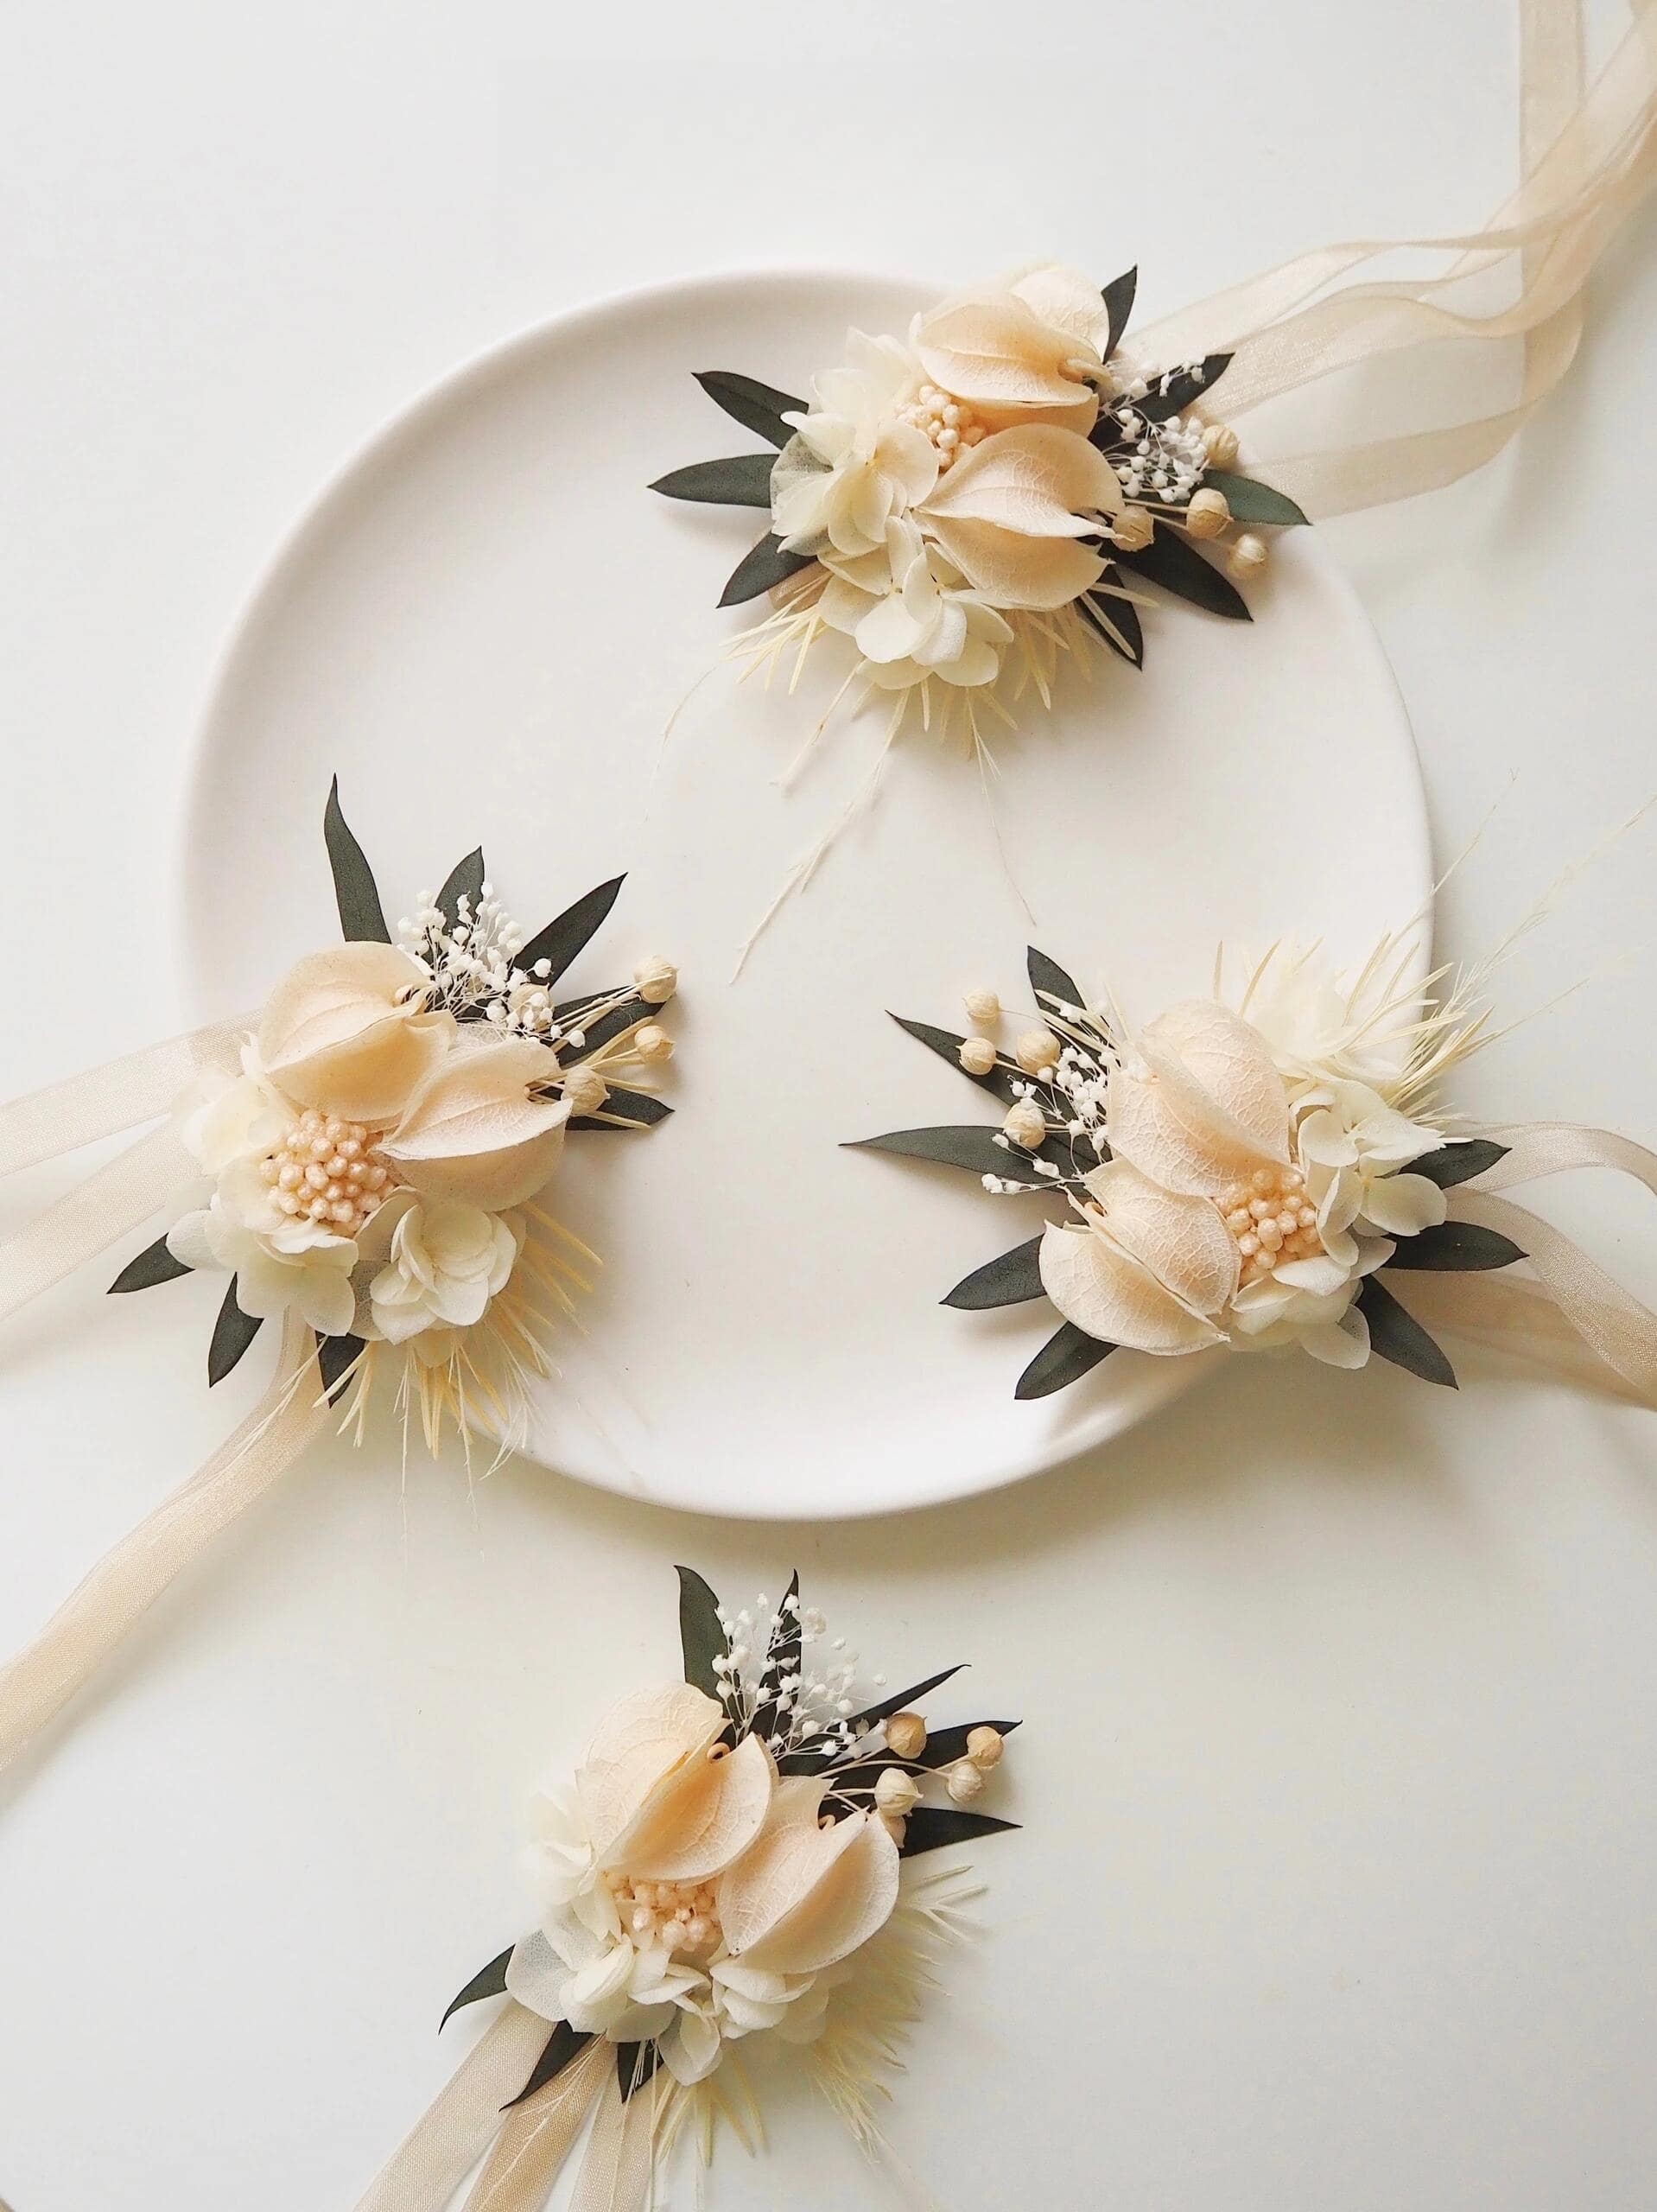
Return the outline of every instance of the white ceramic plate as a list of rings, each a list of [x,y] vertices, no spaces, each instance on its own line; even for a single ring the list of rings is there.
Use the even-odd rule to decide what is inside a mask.
[[[605,1255],[605,1274],[538,1409],[532,1452],[545,1463],[620,1492],[712,1512],[826,1518],[921,1504],[1007,1482],[1107,1440],[1186,1384],[1195,1364],[1120,1354],[1057,1399],[1016,1404],[1013,1380],[1057,1320],[1044,1304],[972,1316],[937,1303],[959,1276],[1034,1228],[1031,1201],[992,1200],[961,1173],[837,1148],[846,1138],[981,1112],[968,1085],[886,1020],[886,1007],[960,1027],[962,991],[984,982],[1021,1007],[1026,938],[1140,1012],[1206,987],[1218,940],[1254,945],[1311,928],[1349,954],[1421,906],[1431,884],[1422,789],[1401,702],[1369,623],[1311,531],[1287,534],[1245,628],[1170,605],[1146,614],[1147,671],[1106,660],[1001,745],[994,807],[1035,930],[1004,871],[977,773],[915,733],[896,747],[878,803],[845,833],[730,986],[734,952],[797,858],[862,781],[879,742],[878,717],[835,723],[792,790],[778,782],[843,672],[832,648],[793,698],[715,671],[690,696],[663,753],[667,718],[744,619],[714,604],[761,517],[665,503],[645,486],[671,467],[759,445],[702,395],[692,371],[729,366],[797,391],[838,352],[847,325],[900,330],[927,292],[896,279],[797,273],[685,281],[564,315],[462,370],[390,425],[324,496],[264,578],[228,653],[205,721],[190,799],[185,877],[191,982],[203,1016],[259,1001],[286,963],[331,937],[334,920],[320,817],[333,772],[394,917],[480,838],[497,889],[531,929],[602,878],[629,871],[620,903],[571,982],[623,981],[643,952],[666,950],[682,967],[671,1121],[648,1135],[573,1139],[554,1198],[562,1217]]]

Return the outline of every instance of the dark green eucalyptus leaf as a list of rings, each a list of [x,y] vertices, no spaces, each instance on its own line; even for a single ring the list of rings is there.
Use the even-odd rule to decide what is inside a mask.
[[[1128,402],[1146,421],[1163,422],[1203,399],[1218,381],[1233,357],[1228,352],[1209,354],[1197,363],[1179,365],[1168,378],[1166,390],[1153,390],[1143,397]]]
[[[1306,525],[1310,519],[1292,499],[1257,480],[1242,474],[1210,468],[1203,472],[1203,486],[1224,493],[1233,518],[1242,523],[1281,526]]]
[[[1000,1063],[986,1075],[976,1075],[962,1067],[959,1055],[964,1039],[962,1035],[892,1014],[892,1017],[906,1033],[942,1058],[977,1086],[1011,1105],[1019,1094],[1013,1090],[1014,1072]]]
[[[739,455],[689,465],[674,471],[651,483],[649,488],[665,496],[692,502],[770,509],[771,503],[771,478],[775,456],[769,453]]]
[[[729,416],[780,449],[794,434],[782,418],[785,412],[806,412],[806,403],[752,378],[731,372],[695,372],[696,380],[707,394]]]
[[[1136,265],[1101,289],[1101,299],[1108,315],[1108,332],[1103,357],[1108,359],[1114,353],[1127,328],[1135,300],[1138,272]]]
[[[654,1126],[670,1116],[673,1109],[655,1096],[612,1085],[599,1113],[574,1117],[568,1125],[573,1129],[615,1129]]]
[[[1031,1300],[1044,1295],[1038,1262],[1042,1237],[1038,1235],[967,1274],[941,1301],[944,1306],[968,1311],[990,1310]]]
[[[1451,1141],[1408,1163],[1407,1172],[1425,1176],[1442,1188],[1451,1188],[1483,1173],[1506,1156],[1509,1148],[1490,1139],[1479,1138]]]
[[[749,602],[814,563],[815,556],[787,550],[774,534],[767,532],[741,560],[727,582],[718,603],[723,608]]]
[[[536,976],[536,981],[550,986],[567,970],[607,918],[626,878],[619,874],[583,896],[535,935],[516,957],[514,964],[533,976],[543,960],[549,963],[546,976]]]
[[[317,1356],[327,1400],[330,1404],[337,1402],[350,1381],[354,1363],[365,1349],[365,1339],[348,1333],[344,1335],[322,1337],[318,1339]]]
[[[1142,623],[1137,608],[1129,601],[1107,592],[1095,592],[1084,595],[1075,602],[1080,613],[1111,651],[1139,669],[1144,665],[1144,641]]]
[[[1386,1264],[1389,1270],[1486,1271],[1506,1267],[1527,1256],[1521,1247],[1503,1234],[1476,1224],[1449,1219],[1441,1224],[1430,1226],[1413,1236],[1400,1239],[1393,1256]]]
[[[467,899],[470,916],[475,920],[481,897],[485,872],[484,855],[480,847],[466,855],[450,873],[437,897],[436,904],[443,914],[448,929],[454,930],[458,917],[459,902],[463,894]]]
[[[208,1382],[212,1388],[233,1370],[257,1334],[263,1320],[244,1314],[236,1301],[236,1278],[232,1276],[215,1323],[208,1355]]]
[[[681,1565],[676,1569],[680,1585],[679,1618],[685,1682],[717,1699],[721,1694],[722,1684],[713,1662],[728,1654],[728,1640],[718,1619],[718,1601],[709,1585],[694,1570]]]
[[[1458,1387],[1452,1366],[1434,1339],[1382,1283],[1376,1274],[1366,1278],[1355,1302],[1368,1324],[1371,1349],[1374,1353],[1429,1382],[1453,1389]]]
[[[1116,557],[1122,567],[1179,599],[1226,619],[1246,621],[1253,620],[1245,601],[1228,579],[1173,529],[1159,528],[1148,546],[1136,550],[1119,552]]]
[[[991,1834],[1015,1830],[1020,1824],[987,1815],[970,1813],[952,1808],[917,1807],[907,1817],[900,1856],[910,1858],[940,1848],[974,1840]]]
[[[165,1233],[129,1262],[109,1287],[108,1294],[124,1294],[176,1279],[193,1271],[187,1264],[176,1259],[168,1248]]]
[[[524,2088],[501,2109],[506,2112],[523,2103],[561,2074],[586,2047],[592,2039],[589,2035],[575,2031],[566,2020],[556,2024]]]
[[[1037,1176],[1032,1155],[1020,1147],[1005,1147],[994,1142],[997,1132],[988,1125],[958,1125],[897,1131],[850,1143],[846,1148],[873,1149],[962,1169],[979,1176],[989,1174],[1035,1185],[1047,1179]]]
[[[898,1693],[889,1694],[850,1718],[848,1723],[854,1732],[870,1728],[917,1703],[962,1670],[966,1662],[959,1662]]]
[[[638,2090],[651,2081],[661,2063],[660,2045],[652,2041],[645,2044],[619,2044],[616,2048],[618,2088],[624,2104]]]
[[[1051,1395],[1080,1379],[1118,1347],[1095,1338],[1067,1321],[1044,1345],[1020,1376],[1014,1394],[1017,1400],[1026,1401]]]
[[[506,1972],[516,1946],[510,1946],[475,1974],[450,2002],[440,2023],[440,2032],[456,2012],[473,2003],[505,1993],[506,1987]]]
[[[347,941],[391,942],[371,868],[345,819],[340,804],[337,774],[332,781],[324,818],[325,841],[332,870],[338,911],[343,935]]]
[[[1053,1012],[1055,1001],[1071,1007],[1084,1008],[1087,1001],[1072,977],[1056,962],[1033,945],[1026,950],[1026,970],[1038,1012]]]

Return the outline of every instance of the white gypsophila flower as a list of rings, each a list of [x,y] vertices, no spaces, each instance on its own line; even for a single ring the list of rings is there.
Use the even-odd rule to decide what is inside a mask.
[[[481,1320],[491,1301],[505,1287],[525,1236],[524,1224],[517,1214],[496,1215],[462,1200],[422,1201],[411,1192],[397,1192],[376,1217],[377,1236],[390,1235],[387,1262],[371,1275],[367,1288],[371,1333],[398,1345],[432,1329],[465,1329]]]
[[[882,689],[901,690],[931,677],[963,688],[993,683],[1000,672],[1002,651],[1013,637],[1008,622],[971,587],[939,546],[925,543],[914,523],[907,518],[889,522],[881,548],[853,558],[830,553],[822,556],[830,575],[818,605],[828,626],[852,636],[871,679]]]
[[[168,1249],[185,1266],[200,1270],[225,1269],[235,1276],[237,1304],[250,1319],[273,1319],[293,1307],[318,1334],[337,1336],[350,1332],[357,1307],[350,1278],[359,1254],[355,1239],[308,1216],[291,1217],[279,1210],[275,1186],[261,1174],[259,1159],[245,1156],[232,1160],[219,1175],[207,1206],[186,1213],[167,1234]]]
[[[847,361],[814,380],[812,407],[783,416],[796,433],[774,465],[771,480],[773,529],[790,550],[814,553],[826,547],[853,556],[880,547],[888,522],[925,498],[939,475],[938,453],[926,434],[898,411],[918,379],[917,365],[897,340],[848,332]]]

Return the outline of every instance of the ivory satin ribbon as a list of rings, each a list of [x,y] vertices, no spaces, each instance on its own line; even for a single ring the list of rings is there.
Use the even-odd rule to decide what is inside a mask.
[[[505,2109],[521,2089],[547,2042],[551,2024],[509,1999],[507,2005],[361,2199],[355,2212],[441,2212],[480,2158],[485,2161],[464,2203],[463,2212],[538,2212],[591,2113],[597,2113],[576,2178],[569,2212],[644,2212],[651,2194],[654,2093],[645,2086],[624,2104],[617,2085],[615,2046],[596,2038],[551,2082],[523,2104]]]
[[[1500,381],[1502,340],[1524,340],[1518,396],[1446,428],[1408,431],[1270,461],[1269,478],[1315,516],[1329,517],[1412,495],[1451,482],[1495,456],[1560,380],[1575,356],[1582,329],[1584,287],[1604,247],[1657,175],[1657,15],[1641,0],[1616,50],[1580,102],[1580,9],[1570,0],[1523,0],[1521,117],[1524,181],[1482,231],[1416,240],[1356,240],[1305,254],[1149,327],[1135,347],[1145,359],[1165,363],[1230,350],[1221,411],[1232,422],[1267,401],[1360,363],[1387,364],[1405,410],[1423,350],[1447,340],[1489,350],[1495,358],[1480,373],[1488,385]],[[1457,254],[1451,269],[1437,277],[1332,286],[1367,261],[1401,249]],[[1512,264],[1517,295],[1508,308],[1483,315],[1454,304],[1457,288]]]

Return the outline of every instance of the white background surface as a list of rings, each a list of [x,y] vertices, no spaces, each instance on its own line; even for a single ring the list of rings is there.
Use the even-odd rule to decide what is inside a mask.
[[[447,1995],[524,1923],[512,1859],[528,1783],[570,1761],[604,1694],[671,1668],[676,1557],[736,1594],[801,1565],[813,1596],[892,1678],[970,1656],[981,1703],[1028,1713],[1004,1799],[1031,1831],[981,1853],[987,1925],[919,2035],[892,2135],[955,2212],[1102,2204],[1192,2212],[1637,2206],[1657,2152],[1653,1604],[1657,1555],[1651,1420],[1581,1403],[1466,1356],[1456,1400],[1395,1376],[1238,1362],[1090,1465],[924,1517],[786,1532],[645,1512],[517,1465],[470,1502],[457,1468],[411,1465],[403,1502],[390,1453],[319,1452],[161,1608],[99,1690],[0,1798],[0,2193],[21,2212],[344,2212],[469,2037],[431,2033]],[[1152,313],[1328,237],[1469,226],[1509,180],[1513,32],[1501,0],[1356,10],[1196,7],[1121,38],[1068,11],[948,10],[637,10],[594,30],[516,7],[213,11],[69,7],[8,23],[0,84],[0,632],[12,985],[0,1070],[8,1093],[149,1039],[183,1014],[169,879],[185,753],[214,654],[274,539],[373,425],[460,357],[583,296],[695,268],[794,259],[973,275],[1044,251],[1110,271],[1137,256]],[[1651,792],[1648,558],[1656,222],[1647,214],[1605,269],[1584,362],[1518,454],[1457,491],[1330,531],[1384,634],[1418,728],[1442,858],[1500,809],[1441,905],[1441,950],[1474,955]],[[164,1300],[106,1306],[99,1277],[68,1284],[6,1333],[0,1632],[10,1643],[209,1447],[229,1418]],[[1650,825],[1599,861],[1508,969],[1510,1012],[1583,986],[1465,1073],[1470,1110],[1605,1122],[1652,1138]],[[770,2163],[721,2162],[714,2207],[852,2207],[879,2200],[825,2117],[785,2098]],[[1650,1209],[1589,1187],[1546,1198],[1635,1287],[1657,1291]],[[1315,787],[1283,795],[1302,837],[1341,838]],[[7,1191],[7,1219],[49,1193]]]

